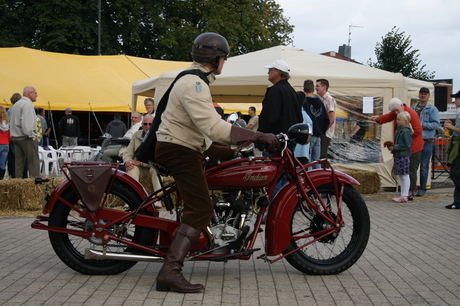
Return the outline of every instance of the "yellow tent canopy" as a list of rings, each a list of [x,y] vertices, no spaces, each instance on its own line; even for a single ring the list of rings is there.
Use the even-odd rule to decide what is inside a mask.
[[[132,101],[131,94],[132,83],[136,80],[158,76],[163,72],[187,67],[191,64],[187,62],[156,60],[123,55],[105,56],[87,56],[64,54],[41,51],[22,47],[16,48],[0,48],[0,63],[2,68],[0,72],[0,105],[11,107],[10,98],[16,91],[21,94],[24,87],[29,85],[36,87],[38,94],[38,98],[34,105],[45,109],[60,110],[70,107],[75,111],[88,111],[131,112]],[[145,112],[143,103],[138,103],[137,110]],[[144,97],[139,97],[140,101]]]

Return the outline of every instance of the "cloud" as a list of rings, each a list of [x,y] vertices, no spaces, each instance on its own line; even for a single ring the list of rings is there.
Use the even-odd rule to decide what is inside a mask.
[[[460,21],[456,15],[460,10],[460,1],[442,0],[434,2],[426,0],[395,0],[379,1],[367,0],[345,1],[340,0],[330,1],[296,0],[277,0],[276,2],[283,8],[285,16],[290,18],[290,23],[294,25],[294,47],[301,48],[311,52],[320,53],[330,51],[338,51],[339,45],[348,44],[349,34],[349,25],[362,26],[362,28],[355,27],[351,28],[351,36],[352,58],[365,64],[370,57],[375,62],[375,45],[395,26],[412,40],[412,47],[419,50],[419,59],[426,65],[425,70],[436,71],[436,78],[452,78],[460,83],[460,73],[458,55],[460,48]],[[458,91],[454,82],[454,91]]]

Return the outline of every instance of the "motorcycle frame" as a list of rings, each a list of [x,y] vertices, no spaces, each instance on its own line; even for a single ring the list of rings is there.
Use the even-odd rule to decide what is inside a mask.
[[[284,173],[289,181],[279,191],[268,205],[260,207],[253,233],[247,237],[241,252],[232,255],[212,254],[208,251],[199,253],[209,242],[209,238],[206,234],[201,233],[199,240],[192,248],[192,253],[187,260],[215,260],[219,258],[248,260],[252,255],[255,242],[266,211],[268,210],[265,228],[265,254],[258,257],[273,263],[298,250],[320,239],[340,230],[343,225],[341,213],[341,203],[345,184],[360,185],[355,179],[341,172],[334,170],[326,159],[315,161],[306,165],[302,165],[289,149],[285,148],[275,156],[242,158],[224,162],[207,170],[206,175],[226,167],[247,162],[269,162],[275,164],[277,169],[276,179]],[[160,218],[158,212],[153,205],[162,195],[178,190],[174,182],[149,195],[141,184],[125,173],[113,166],[111,180],[107,187],[103,201],[99,209],[92,213],[88,209],[80,210],[62,197],[62,193],[69,188],[73,188],[78,196],[78,191],[72,182],[72,178],[66,172],[66,179],[55,188],[44,207],[43,214],[49,214],[59,200],[80,214],[80,216],[93,222],[94,226],[92,232],[50,226],[41,222],[48,221],[48,216],[38,216],[36,221],[32,222],[32,228],[65,233],[87,239],[91,237],[101,238],[104,252],[110,240],[137,248],[163,258],[166,254],[167,249],[153,248],[136,243],[119,235],[110,234],[109,229],[114,225],[119,224],[136,225],[156,229],[155,238],[159,246],[169,245],[175,231],[180,223],[180,219],[176,221]],[[316,233],[302,236],[295,236],[291,234],[290,221],[294,210],[301,199],[306,201],[307,205],[319,215],[334,226]],[[123,211],[105,207],[108,193],[116,179],[129,185],[143,201],[136,210]],[[335,190],[335,196],[338,214],[334,218],[330,213],[315,187],[327,183],[333,183]],[[313,236],[317,237],[286,254],[282,254],[286,249],[291,239],[298,239],[309,238]],[[263,188],[266,192],[267,196],[271,197],[278,180],[274,179]],[[87,166],[104,163],[73,162],[72,165]],[[307,195],[311,190],[319,201],[319,205],[313,202]],[[324,168],[307,171],[307,168],[317,164],[322,164]],[[226,187],[210,185],[210,190],[218,190]],[[137,213],[141,210],[149,211],[152,216]],[[113,220],[106,224],[97,223],[101,220]],[[279,256],[270,261],[267,256]],[[61,167],[67,167],[67,163]]]

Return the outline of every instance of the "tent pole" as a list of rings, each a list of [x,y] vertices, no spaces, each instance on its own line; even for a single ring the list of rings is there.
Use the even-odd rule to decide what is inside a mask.
[[[89,112],[88,115],[88,146],[91,147],[91,140],[90,136],[91,130],[91,126],[90,122],[91,118],[91,114]]]
[[[56,133],[55,125],[54,124],[54,120],[52,114],[51,105],[50,107],[50,102],[48,101],[49,110],[48,112],[48,116],[51,120],[51,123],[53,128],[53,132],[55,140],[56,149],[59,149],[58,144]]]
[[[102,135],[103,133],[103,132],[98,120],[95,113],[92,108],[91,104],[89,103],[88,103],[90,107],[90,111],[93,115],[95,119],[101,133]]]
[[[132,109],[130,105],[129,104],[127,105],[130,109],[130,112],[128,113],[128,117],[126,125],[128,128],[129,126],[128,130],[131,126],[131,119]]]

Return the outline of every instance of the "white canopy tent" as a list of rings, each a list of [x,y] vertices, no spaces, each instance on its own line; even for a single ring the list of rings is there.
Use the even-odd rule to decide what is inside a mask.
[[[285,46],[279,46],[229,58],[224,67],[223,72],[211,86],[214,100],[222,106],[227,112],[239,110],[245,113],[249,106],[256,106],[257,110],[261,110],[261,104],[267,88],[271,85],[267,78],[267,70],[264,66],[278,59],[284,59],[290,66],[290,84],[297,90],[301,90],[306,79],[314,80],[325,77],[330,83],[329,92],[334,96],[352,97],[362,99],[362,97],[374,97],[374,101],[383,101],[379,108],[374,108],[375,114],[380,114],[388,112],[388,103],[393,96],[401,99],[405,104],[410,104],[411,99],[417,98],[418,90],[422,87],[426,87],[433,91],[434,87],[432,83],[407,78],[398,73],[393,73],[350,62],[337,59]],[[133,99],[133,109],[135,109],[138,95],[154,94],[155,101],[159,101],[171,82],[182,69],[162,73],[160,76],[135,82],[132,87]],[[365,163],[365,168],[371,171],[375,171],[380,174],[382,187],[394,187],[397,183],[391,173],[393,158],[388,150],[382,149],[377,158],[383,162]],[[393,139],[394,132],[392,124],[384,124],[380,134],[375,136],[383,145],[384,141]],[[338,168],[345,169],[363,170],[363,163],[338,165]],[[374,115],[368,112],[368,116]]]

